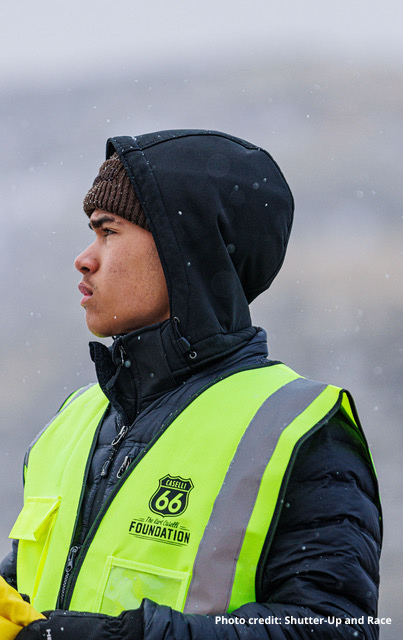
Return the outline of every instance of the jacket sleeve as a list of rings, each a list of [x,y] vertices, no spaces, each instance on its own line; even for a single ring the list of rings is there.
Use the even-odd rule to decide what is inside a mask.
[[[15,589],[17,588],[16,569],[17,557],[18,541],[13,539],[12,544],[12,549],[8,555],[1,561],[0,566],[0,575]]]
[[[377,483],[361,441],[351,427],[338,415],[303,444],[291,475],[275,535],[264,567],[262,583],[257,590],[261,592],[260,602],[245,604],[229,616],[217,611],[217,616],[186,615],[149,601],[144,602],[144,640],[238,640],[243,638],[252,640],[311,640],[314,634],[315,640],[342,640],[356,638],[363,640],[376,640],[379,636],[379,627],[370,620],[376,616],[379,579],[379,560],[381,540],[380,511]]]

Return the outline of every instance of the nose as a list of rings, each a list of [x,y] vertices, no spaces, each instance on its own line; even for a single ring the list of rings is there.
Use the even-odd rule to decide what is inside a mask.
[[[79,272],[83,274],[91,272],[92,273],[96,271],[99,267],[98,261],[91,250],[92,245],[91,245],[75,258],[74,265]]]

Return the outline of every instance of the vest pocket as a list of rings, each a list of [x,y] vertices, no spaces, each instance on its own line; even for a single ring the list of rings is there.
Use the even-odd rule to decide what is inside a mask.
[[[19,539],[19,545],[17,559],[17,583],[20,591],[29,595],[32,603],[35,598],[47,556],[51,535],[61,501],[61,497],[28,497],[9,535],[10,538]]]
[[[190,573],[173,570],[109,556],[106,561],[96,598],[94,610],[104,614],[117,616],[124,610],[128,610],[138,608],[144,598],[148,598],[160,604],[168,605],[178,610],[183,610],[190,577]]]

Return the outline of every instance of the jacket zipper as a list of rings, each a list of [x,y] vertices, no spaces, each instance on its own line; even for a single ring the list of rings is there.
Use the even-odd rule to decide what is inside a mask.
[[[71,545],[66,563],[63,577],[57,600],[57,608],[63,608],[68,583],[73,569],[76,556],[84,545]],[[82,489],[78,505],[76,520],[74,525],[71,542],[73,544],[76,534],[77,525],[81,510],[89,470],[99,433],[105,416],[110,406],[110,402],[97,427],[93,440],[87,461],[86,467],[83,480]],[[101,475],[104,476],[108,474],[108,469],[116,452],[116,447],[126,435],[129,427],[123,426],[118,434],[111,444],[113,448],[107,461],[105,462],[101,471]],[[126,366],[126,362],[124,358],[125,354],[123,347],[120,344],[119,348],[121,357],[121,362],[118,368],[120,370],[121,366]]]
[[[62,581],[56,604],[56,608],[61,609],[63,608],[63,602],[70,574],[71,574],[74,564],[75,557],[82,545],[79,547],[73,544],[75,537],[77,525],[81,510],[85,489],[86,483],[93,454],[101,427],[105,416],[110,405],[109,404],[100,421],[95,433],[87,461],[86,467],[83,480],[82,488],[77,510],[76,520],[74,524],[73,532],[70,545],[69,553],[67,558]],[[70,556],[73,548],[76,548],[78,551],[73,553],[71,568],[67,572],[67,567],[69,564]]]
[[[73,545],[70,549],[67,560],[61,587],[58,599],[58,605],[63,608],[67,587],[74,565],[77,554],[79,553],[83,545]],[[119,446],[125,437],[129,430],[129,426],[123,425],[117,435],[111,443],[112,449],[108,458],[104,464],[101,471],[101,476],[103,477],[107,476],[110,465],[115,456]],[[129,466],[131,459],[127,455],[116,476],[120,478]],[[83,484],[83,489],[85,486],[88,473],[88,460],[87,463],[87,467]],[[78,514],[81,512],[82,497],[81,495],[79,505]],[[89,462],[92,458],[93,448],[92,447],[89,458]],[[73,541],[75,536],[76,527],[75,525],[73,535]],[[102,419],[99,424],[102,425]],[[97,429],[97,435],[99,430]]]
[[[61,588],[59,598],[60,602],[62,602],[64,598],[68,580],[74,565],[74,561],[75,557],[81,548],[82,547],[77,545],[71,547],[68,556]]]
[[[74,561],[76,556],[80,550],[82,545],[75,545],[70,548],[68,556],[63,579],[59,597],[60,603],[63,603],[67,585],[70,575],[74,565]],[[118,434],[111,443],[112,447],[112,450],[107,460],[104,464],[100,475],[103,477],[107,476],[109,467],[116,453],[118,447],[126,435],[129,429],[129,426],[123,425]],[[131,460],[127,455],[116,476],[120,478],[129,465]]]

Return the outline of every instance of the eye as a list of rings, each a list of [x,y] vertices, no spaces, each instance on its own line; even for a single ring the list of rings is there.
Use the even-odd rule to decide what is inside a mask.
[[[114,234],[116,232],[108,228],[103,227],[102,230],[102,232],[104,236],[108,236]]]

